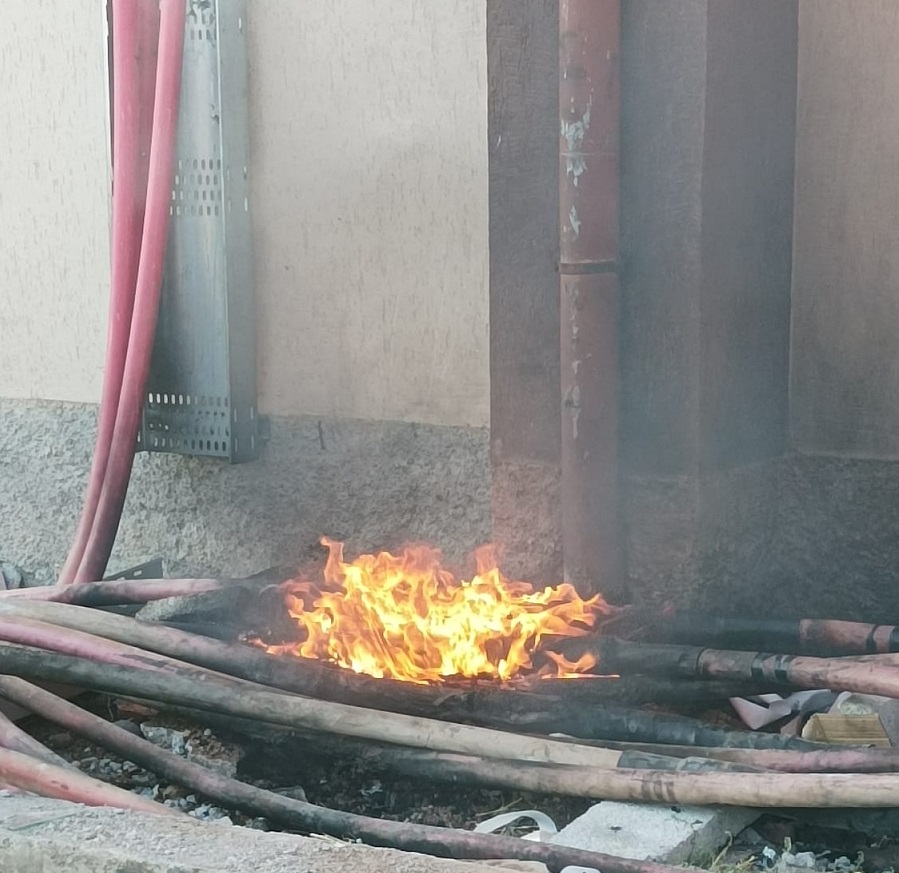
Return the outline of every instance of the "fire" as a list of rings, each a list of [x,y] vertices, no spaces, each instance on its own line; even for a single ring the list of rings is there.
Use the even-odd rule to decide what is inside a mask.
[[[303,578],[286,583],[286,607],[305,637],[301,643],[266,646],[268,652],[322,659],[367,675],[424,683],[457,676],[508,679],[526,672],[557,676],[580,675],[596,665],[589,654],[573,664],[557,653],[545,652],[544,664],[537,670],[532,659],[542,641],[549,637],[584,635],[610,608],[599,595],[583,600],[570,583],[535,591],[530,584],[509,580],[501,574],[489,546],[476,552],[477,574],[470,580],[458,579],[441,564],[439,551],[425,546],[409,547],[396,556],[388,552],[362,555],[351,562],[344,561],[343,544],[326,538],[321,541],[329,550],[322,585]]]

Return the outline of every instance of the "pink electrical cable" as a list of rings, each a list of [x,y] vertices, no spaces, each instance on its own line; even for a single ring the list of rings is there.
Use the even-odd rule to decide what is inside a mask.
[[[141,231],[138,235],[137,244],[139,248],[146,204],[149,170],[149,156],[152,138],[158,58],[158,51],[160,20],[158,0],[141,0],[141,14],[139,20],[139,91],[138,95],[139,115],[139,139],[138,184],[141,197]]]
[[[121,389],[134,301],[145,196],[141,188],[139,166],[140,155],[139,136],[140,121],[139,12],[140,0],[113,0],[112,9],[113,81],[113,178],[111,256],[111,288],[103,385],[99,414],[98,430],[86,496],[75,537],[59,579],[62,585],[73,581],[89,537],[106,472]]]
[[[149,371],[159,303],[167,239],[180,90],[186,9],[185,0],[161,0],[157,73],[146,207],[141,243],[134,304],[120,394],[107,463],[92,525],[74,581],[93,581],[102,575],[115,539],[132,467],[144,392]]]

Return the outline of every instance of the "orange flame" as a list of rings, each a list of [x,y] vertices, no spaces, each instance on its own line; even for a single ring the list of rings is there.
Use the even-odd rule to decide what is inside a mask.
[[[477,574],[470,580],[458,580],[441,565],[439,552],[426,546],[409,547],[398,557],[386,552],[362,555],[348,564],[343,557],[343,543],[323,538],[329,554],[324,571],[324,586],[301,578],[285,584],[287,611],[306,635],[302,643],[266,646],[268,652],[327,660],[360,673],[422,683],[458,676],[508,679],[534,668],[532,657],[543,639],[552,636],[580,637],[610,608],[599,595],[583,600],[567,582],[535,592],[530,584],[507,580],[496,565],[490,546],[476,552]],[[558,654],[546,652],[548,663],[538,671],[539,675],[565,676],[583,674],[595,665],[595,659],[586,655],[573,664]]]

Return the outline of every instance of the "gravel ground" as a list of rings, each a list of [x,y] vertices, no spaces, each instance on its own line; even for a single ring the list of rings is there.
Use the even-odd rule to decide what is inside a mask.
[[[539,809],[549,814],[560,829],[589,808],[591,800],[426,783],[419,780],[389,777],[366,769],[353,760],[319,752],[302,755],[297,744],[284,748],[217,733],[204,725],[101,695],[87,695],[78,701],[82,706],[178,755],[254,785],[337,810],[399,821],[469,829],[497,813],[518,809]],[[30,718],[21,724],[28,732],[85,773],[187,813],[199,819],[238,824],[262,830],[279,829],[264,819],[250,817],[239,811],[217,807],[192,792],[161,780],[151,773],[40,719]],[[503,833],[522,835],[528,827],[509,826]]]
[[[238,737],[177,716],[162,714],[138,705],[100,695],[86,695],[78,701],[83,706],[170,751],[245,782],[334,809],[395,820],[467,829],[500,812],[537,809],[549,815],[560,829],[591,806],[591,800],[434,784],[369,771],[350,758],[305,749],[296,741],[289,746]],[[814,870],[822,873],[899,870],[899,850],[890,839],[873,841],[850,831],[825,828],[768,814],[737,838],[711,867],[717,873],[797,873]],[[27,731],[87,774],[182,811],[200,820],[244,826],[263,831],[281,830],[266,820],[211,804],[193,792],[171,784],[38,718],[31,718],[21,724]],[[526,824],[512,824],[502,832],[521,837],[529,830]]]

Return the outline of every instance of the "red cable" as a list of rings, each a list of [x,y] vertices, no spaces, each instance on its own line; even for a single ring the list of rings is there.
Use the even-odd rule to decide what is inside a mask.
[[[89,537],[106,472],[121,389],[134,301],[144,203],[139,170],[140,73],[139,62],[138,0],[112,0],[113,85],[113,181],[111,249],[111,288],[103,385],[99,413],[98,430],[88,485],[81,516],[74,540],[59,579],[64,584],[73,581]]]
[[[157,318],[168,230],[181,77],[186,10],[185,0],[161,0],[159,49],[146,208],[141,244],[134,305],[120,395],[109,454],[92,527],[74,581],[90,581],[100,578],[106,566],[117,532],[132,467],[145,387],[149,371]]]

